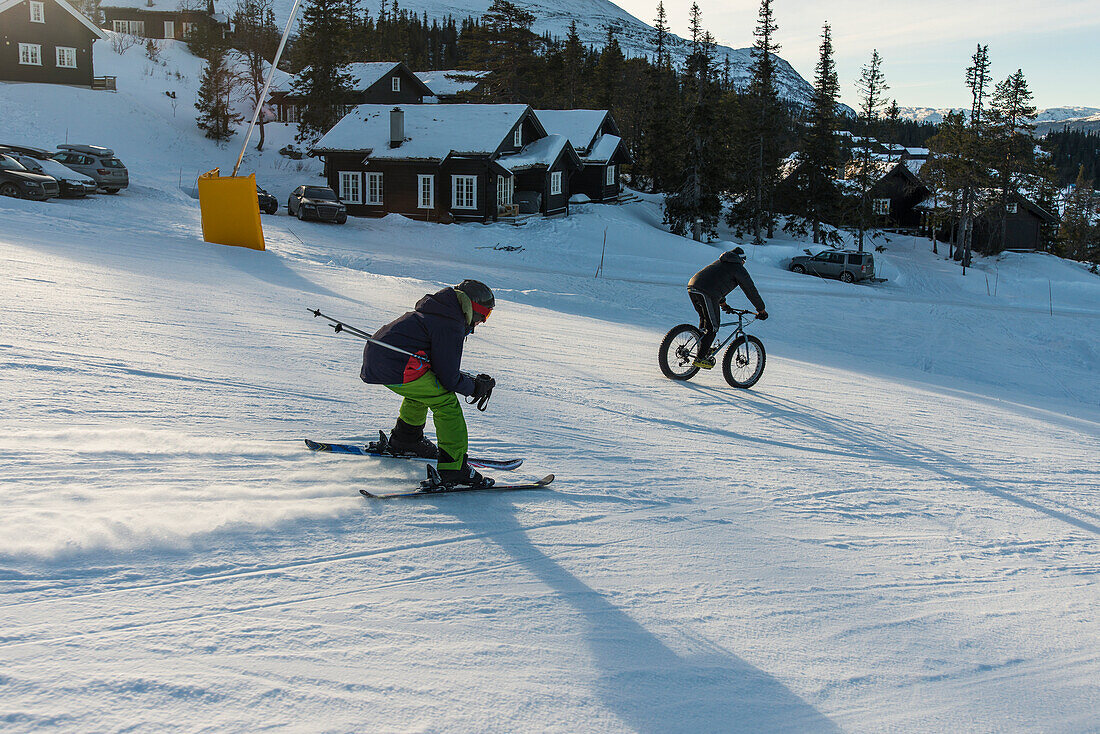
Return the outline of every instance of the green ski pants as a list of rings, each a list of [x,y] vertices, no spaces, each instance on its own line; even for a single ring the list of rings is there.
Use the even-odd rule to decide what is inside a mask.
[[[414,426],[423,426],[426,422],[428,409],[431,409],[439,449],[448,456],[439,458],[438,469],[459,469],[468,449],[468,432],[460,402],[456,394],[442,387],[433,372],[429,371],[410,383],[390,385],[385,386],[404,398],[399,411],[400,420]],[[444,461],[449,456],[453,461]]]

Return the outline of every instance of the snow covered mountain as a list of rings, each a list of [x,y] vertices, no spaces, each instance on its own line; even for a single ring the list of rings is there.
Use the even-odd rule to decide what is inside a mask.
[[[608,30],[612,30],[627,56],[652,56],[654,28],[608,0],[518,0],[516,4],[525,8],[535,16],[534,31],[540,34],[548,33],[564,39],[572,22],[576,21],[578,34],[585,44],[601,48],[607,40]],[[481,16],[491,4],[491,0],[407,0],[400,4],[401,9],[439,19],[449,15],[458,19]],[[778,86],[782,97],[801,104],[809,104],[812,87],[788,62],[779,57],[778,70]],[[734,79],[747,82],[751,60],[749,49],[718,46],[715,57],[720,65],[728,55]],[[674,62],[682,62],[688,55],[690,42],[673,35],[669,41]],[[277,14],[283,23],[293,4],[292,0],[276,0]],[[362,6],[374,13],[378,4],[372,0]]]
[[[1036,118],[1036,135],[1043,135],[1052,130],[1058,130],[1067,125],[1071,130],[1100,131],[1100,108],[1077,106],[1047,108],[1040,110]],[[932,124],[939,124],[949,112],[970,113],[968,108],[901,107],[901,118]]]

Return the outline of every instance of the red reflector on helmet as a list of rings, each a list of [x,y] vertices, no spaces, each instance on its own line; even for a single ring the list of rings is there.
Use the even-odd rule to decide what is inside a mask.
[[[483,320],[487,320],[487,319],[492,311],[492,309],[481,305],[476,303],[471,303],[472,309],[483,317]]]

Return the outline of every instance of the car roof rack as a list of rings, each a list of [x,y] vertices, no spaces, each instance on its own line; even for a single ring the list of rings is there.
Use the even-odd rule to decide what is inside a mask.
[[[99,156],[115,156],[114,150],[100,146],[77,144],[62,144],[57,146],[59,150],[65,150]]]

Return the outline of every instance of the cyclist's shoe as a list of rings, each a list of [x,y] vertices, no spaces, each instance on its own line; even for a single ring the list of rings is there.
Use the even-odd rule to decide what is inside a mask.
[[[704,369],[708,370],[714,368],[716,362],[713,353],[711,355],[698,357],[693,361],[693,366],[700,369]]]

